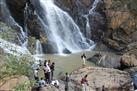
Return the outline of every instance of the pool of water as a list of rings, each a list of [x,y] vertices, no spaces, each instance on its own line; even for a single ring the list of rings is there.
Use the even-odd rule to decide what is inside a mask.
[[[34,56],[43,60],[42,61],[46,60],[44,59],[49,60],[51,60],[51,62],[55,62],[55,77],[59,77],[61,75],[66,73],[66,72],[70,73],[75,70],[81,67],[82,67],[83,61],[82,62],[81,55],[84,53],[77,53],[73,54],[61,54],[63,55],[56,54],[52,54],[38,55]],[[87,58],[93,56],[94,53],[92,52],[83,52],[86,54]],[[91,66],[95,66],[93,63],[86,61],[86,65]],[[43,72],[42,68],[40,72],[41,76],[43,76]]]
[[[57,54],[50,54],[40,55],[36,55],[34,56],[38,59],[41,59],[43,62],[46,58],[46,60],[51,60],[51,62],[55,62],[55,77],[59,77],[61,75],[66,73],[66,72],[70,73],[75,70],[81,67],[82,67],[83,62],[81,58],[81,56],[84,52],[85,54],[87,58],[92,57],[95,53],[99,53],[96,51],[85,51],[83,52],[70,54],[59,54],[61,55]],[[110,52],[100,52],[103,54],[113,56],[116,55]],[[86,61],[86,65],[91,66],[95,66],[95,64],[91,62]],[[44,74],[43,73],[43,70],[41,70],[40,74]],[[44,75],[40,75],[42,76]]]

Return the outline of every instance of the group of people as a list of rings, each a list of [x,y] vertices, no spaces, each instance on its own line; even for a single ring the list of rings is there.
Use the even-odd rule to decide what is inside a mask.
[[[55,64],[54,62],[51,62],[51,60],[45,60],[44,63],[40,60],[39,60],[38,64],[34,66],[35,70],[34,68],[34,77],[36,81],[38,86],[37,91],[39,91],[39,89],[44,87],[48,85],[48,84],[52,84],[53,85],[57,88],[59,88],[59,82],[58,80],[54,80],[54,76]],[[89,91],[88,88],[88,84],[89,86],[88,82],[88,78],[87,80],[88,75],[84,75],[86,76],[82,77],[80,82],[82,86],[82,91]],[[70,81],[69,74],[67,73],[65,73],[65,77],[64,82],[65,86],[64,91],[69,91],[69,79]],[[87,65],[86,64],[86,56],[87,55],[83,54],[82,53],[81,58],[83,61],[83,66]],[[41,67],[42,68],[44,73],[44,79],[43,77],[41,78],[40,79],[38,74]],[[104,89],[104,85],[102,91],[106,91]]]
[[[37,64],[33,66],[34,70],[34,79],[35,79],[37,84],[36,85],[37,89],[36,87],[37,91],[41,90],[39,89],[45,87],[49,84],[52,84],[53,85],[57,88],[59,88],[59,84],[60,84],[58,80],[54,80],[54,74],[55,64],[53,61],[52,64],[50,60],[45,60],[43,64],[41,60],[39,60],[38,64]],[[70,91],[68,90],[69,86],[68,84],[69,80],[69,74],[67,73],[65,73],[65,79],[64,83],[65,81],[65,86],[64,91]],[[39,75],[38,74],[40,70],[40,68],[43,68],[44,75],[44,79],[42,76],[39,80]]]
[[[40,59],[37,65],[36,63],[33,67],[34,69],[34,79],[35,79],[38,86],[38,89],[47,85],[48,84],[55,83],[52,85],[55,85],[55,87],[58,87],[59,83],[57,80],[53,81],[54,72],[55,64],[53,61],[52,64],[50,60],[45,60],[44,63],[44,65]],[[40,68],[43,68],[44,75],[44,79],[43,77],[39,79],[39,75],[38,74],[40,70]]]
[[[50,60],[47,61],[46,59],[44,62],[43,72],[44,71],[45,80],[49,85],[51,82],[52,79],[53,81],[54,69],[55,63],[53,61],[52,64]]]

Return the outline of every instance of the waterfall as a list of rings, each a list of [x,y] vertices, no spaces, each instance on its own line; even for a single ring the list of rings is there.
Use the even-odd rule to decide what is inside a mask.
[[[86,37],[90,39],[91,35],[91,29],[88,16],[91,15],[92,15],[97,12],[95,10],[97,6],[100,1],[101,0],[95,0],[93,4],[92,3],[92,8],[90,9],[88,14],[82,16],[85,17],[86,21]]]
[[[89,14],[90,14],[94,13],[98,3],[101,1],[99,0],[95,0],[93,4],[91,9],[89,10]]]
[[[0,38],[0,46],[4,51],[4,52],[18,56],[26,54],[29,55],[27,54],[31,55],[31,54],[26,47],[22,47],[17,45],[13,43],[8,42]]]
[[[36,52],[34,53],[39,54],[43,54],[43,51],[41,43],[37,38],[36,43]]]
[[[22,46],[17,45],[13,43],[11,43],[0,38],[0,47],[7,53],[9,53],[15,55],[19,55],[17,56],[24,54],[29,54],[31,53],[27,50],[26,45],[27,47],[27,38],[26,40],[27,37],[24,31],[23,30],[23,29],[14,19],[11,15],[7,7],[6,2],[5,0],[1,0],[0,3],[0,9],[2,16],[3,19],[5,23],[9,26],[14,27],[18,27],[20,31],[20,33],[21,34],[17,35],[18,40],[21,45]]]
[[[86,37],[90,39],[91,35],[91,30],[89,22],[89,19],[87,15],[85,16],[86,20]]]
[[[40,4],[43,10],[44,14],[43,17],[40,13],[39,16],[43,18],[41,19],[45,24],[45,26],[48,26],[48,31],[47,29],[44,31],[48,32],[48,36],[47,34],[48,39],[54,43],[53,46],[57,49],[59,53],[64,53],[62,52],[66,49],[72,52],[78,52],[80,51],[89,49],[93,47],[92,45],[94,44],[93,41],[90,40],[85,38],[80,31],[79,27],[78,27],[74,21],[66,12],[62,10],[58,7],[55,5],[53,0],[40,0]]]
[[[25,42],[26,37],[25,33],[20,25],[14,20],[9,11],[7,7],[6,2],[5,0],[1,0],[0,3],[0,10],[2,11],[0,11],[2,15],[2,17],[5,23],[9,25],[9,26],[16,27],[17,26],[19,28],[20,32],[19,36],[17,36],[19,41],[21,45]]]

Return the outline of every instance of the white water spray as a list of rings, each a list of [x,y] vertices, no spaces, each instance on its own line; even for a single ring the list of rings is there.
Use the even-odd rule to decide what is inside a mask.
[[[9,26],[18,27],[20,31],[20,34],[18,35],[17,36],[18,39],[20,44],[22,45],[20,46],[15,44],[4,40],[2,39],[0,39],[0,48],[1,48],[6,52],[4,53],[8,53],[19,56],[19,55],[26,54],[30,54],[29,50],[28,52],[26,45],[27,47],[27,40],[26,39],[27,37],[21,26],[17,23],[11,15],[7,7],[6,2],[5,0],[1,0],[0,3],[1,11],[2,15],[2,19],[3,18],[5,23],[9,25]]]
[[[92,3],[92,8],[90,9],[88,14],[86,15],[84,15],[82,16],[86,18],[86,37],[90,39],[91,35],[91,29],[88,16],[90,15],[94,15],[95,12],[96,14],[95,8],[96,10],[98,3],[101,1],[99,0],[95,0],[93,4]]]
[[[28,55],[26,54],[31,55],[31,54],[27,49],[26,47],[19,46],[13,43],[8,42],[0,38],[0,46],[4,51],[6,53],[12,54],[18,56],[23,55],[25,55],[23,54]]]
[[[89,14],[93,14],[94,13],[97,6],[100,1],[101,0],[95,0],[93,4],[91,9],[89,10]]]
[[[2,11],[0,11],[2,14],[2,18],[5,20],[6,24],[10,25],[11,26],[16,27],[16,25],[19,29],[21,33],[18,37],[18,39],[21,45],[23,44],[26,38],[26,37],[25,33],[20,25],[14,20],[9,11],[7,7],[6,2],[5,0],[0,0],[0,10]]]
[[[44,11],[46,20],[47,20],[48,24],[48,29],[49,27],[48,33],[49,31],[48,39],[56,44],[53,44],[57,49],[59,53],[63,53],[63,50],[67,49],[68,50],[72,52],[77,52],[88,49],[94,44],[93,41],[90,40],[88,43],[86,38],[84,38],[84,37],[80,31],[79,27],[76,24],[73,20],[66,12],[62,10],[54,4],[53,0],[40,0],[40,3]]]
[[[43,54],[43,51],[41,43],[39,40],[36,40],[36,54]]]

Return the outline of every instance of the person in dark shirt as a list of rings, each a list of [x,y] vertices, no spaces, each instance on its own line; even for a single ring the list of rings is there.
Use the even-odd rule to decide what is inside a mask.
[[[69,89],[68,82],[69,84],[69,76],[67,72],[65,75],[65,91],[68,91]]]
[[[51,71],[51,80],[53,80],[54,73],[55,63],[53,62],[50,67]]]
[[[46,59],[44,62],[44,66],[46,66],[48,63]]]
[[[106,91],[105,88],[104,84],[102,87],[102,91]]]

